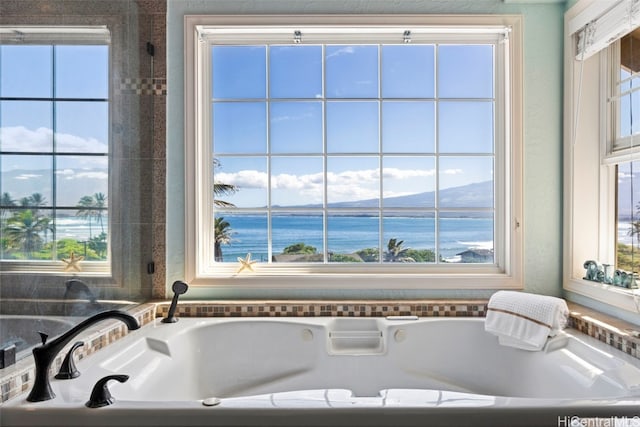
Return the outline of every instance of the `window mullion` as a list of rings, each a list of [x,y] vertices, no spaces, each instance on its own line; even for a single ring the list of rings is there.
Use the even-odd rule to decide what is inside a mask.
[[[51,52],[52,56],[52,101],[52,126],[53,130],[52,135],[52,178],[52,211],[52,216],[53,230],[52,234],[53,238],[53,242],[57,242],[57,213],[56,209],[57,203],[57,176],[56,172],[57,166],[57,109],[58,105],[56,100],[57,96],[56,71],[56,64],[57,58],[56,51],[56,47],[52,46]],[[52,244],[52,261],[57,260],[57,244]]]

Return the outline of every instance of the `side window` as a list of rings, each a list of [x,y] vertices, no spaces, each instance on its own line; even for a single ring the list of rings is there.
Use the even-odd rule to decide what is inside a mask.
[[[108,269],[109,223],[109,44],[61,44],[48,40],[28,43],[4,43],[0,45],[0,200],[0,259],[10,270],[12,265],[19,270],[22,262],[50,262],[55,270],[70,266],[59,260],[83,257],[83,263],[96,263],[98,269]]]
[[[610,132],[613,136],[610,150],[613,155],[625,153],[621,156],[616,156],[616,216],[616,268],[632,272],[640,272],[640,161],[635,160],[640,144],[640,78],[638,74],[640,67],[640,30],[635,30],[610,47],[612,81],[610,87],[613,92],[610,97],[613,121]]]

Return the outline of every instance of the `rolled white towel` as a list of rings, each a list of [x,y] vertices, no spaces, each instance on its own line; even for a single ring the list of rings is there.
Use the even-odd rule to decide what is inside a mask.
[[[549,336],[554,336],[567,325],[569,311],[565,301],[555,297],[511,291],[498,291],[489,299],[488,310],[485,321],[485,330],[497,336],[500,344],[532,351],[537,351],[542,349]]]

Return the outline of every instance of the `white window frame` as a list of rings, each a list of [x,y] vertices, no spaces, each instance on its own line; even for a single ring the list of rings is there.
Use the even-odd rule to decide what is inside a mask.
[[[0,40],[3,44],[26,45],[94,45],[103,44],[109,47],[109,66],[111,70],[112,45],[111,40],[111,31],[105,26],[50,26],[0,26]],[[0,274],[36,274],[55,275],[76,273],[83,276],[91,276],[110,277],[112,273],[111,238],[112,228],[108,227],[109,233],[107,252],[108,256],[106,261],[81,261],[82,271],[78,273],[74,269],[70,272],[65,271],[65,265],[62,261],[50,260],[0,260]],[[113,103],[113,86],[110,80],[109,85],[109,122],[111,122],[111,107]],[[111,164],[111,147],[109,147],[108,159]],[[111,186],[111,179],[109,179],[110,190],[108,194],[113,194]],[[111,203],[109,203],[107,211],[111,213]],[[109,219],[114,215],[108,215]]]
[[[317,15],[289,16],[246,16],[186,15],[185,21],[185,280],[194,285],[243,288],[390,289],[521,289],[523,285],[522,130],[522,20],[520,16],[501,15],[489,16],[394,15],[328,16]],[[360,266],[345,264],[253,264],[254,270],[238,273],[238,265],[230,263],[210,263],[210,239],[213,228],[210,209],[212,205],[209,126],[208,69],[209,65],[207,37],[224,37],[226,33],[234,33],[233,43],[242,43],[244,39],[254,38],[257,30],[268,33],[286,43],[292,43],[294,31],[301,30],[306,40],[321,39],[327,41],[327,31],[336,30],[342,33],[353,33],[350,41],[356,43],[372,39],[367,31],[376,31],[376,44],[384,37],[401,37],[408,29],[413,39],[422,34],[437,34],[447,40],[455,40],[458,35],[504,32],[502,56],[504,60],[497,71],[505,80],[506,85],[496,85],[496,114],[501,125],[496,127],[496,159],[503,159],[495,164],[495,175],[509,178],[496,180],[495,214],[496,236],[502,242],[500,254],[496,253],[496,264],[486,265],[406,265],[367,264]]]
[[[584,262],[588,260],[614,265],[616,257],[616,164],[633,158],[630,150],[613,151],[616,132],[616,113],[607,103],[612,82],[613,64],[619,62],[614,52],[616,44],[615,38],[622,36],[632,28],[622,31],[616,22],[628,24],[630,19],[611,19],[612,14],[628,12],[627,0],[619,0],[615,4],[593,0],[581,0],[565,14],[564,157],[564,259],[563,286],[564,290],[629,312],[638,313],[640,305],[640,291],[627,289],[583,279],[585,273]],[[614,49],[607,48],[613,42]],[[616,34],[612,39],[608,34]]]

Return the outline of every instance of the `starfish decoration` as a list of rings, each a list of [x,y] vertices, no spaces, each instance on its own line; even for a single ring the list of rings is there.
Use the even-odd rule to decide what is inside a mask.
[[[61,258],[62,262],[66,264],[64,268],[64,271],[69,271],[73,269],[74,270],[79,272],[82,270],[78,263],[83,260],[84,260],[84,256],[80,256],[76,257],[74,253],[75,252],[71,252],[69,258],[67,259]]]
[[[258,261],[252,260],[251,259],[251,253],[247,253],[246,257],[244,258],[238,257],[237,259],[240,264],[240,265],[236,273],[236,274],[241,272],[246,269],[253,272],[253,265]]]

